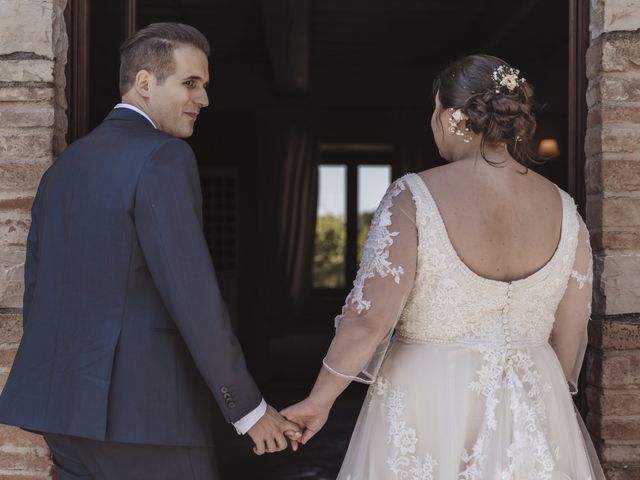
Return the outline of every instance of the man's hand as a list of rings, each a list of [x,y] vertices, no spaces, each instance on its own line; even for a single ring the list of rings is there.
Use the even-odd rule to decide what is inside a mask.
[[[304,428],[300,442],[305,445],[324,425],[328,418],[331,405],[319,405],[308,398],[300,402],[285,409],[280,412],[284,417]]]
[[[286,449],[288,444],[285,435],[291,440],[292,449],[296,451],[298,447],[298,441],[301,437],[301,428],[296,424],[283,418],[274,408],[268,405],[265,415],[247,432],[255,444],[253,452],[260,456],[266,452],[273,453]]]

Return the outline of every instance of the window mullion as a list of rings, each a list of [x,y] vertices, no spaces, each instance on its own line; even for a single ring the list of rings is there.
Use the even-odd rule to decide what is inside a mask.
[[[346,285],[349,286],[355,277],[357,270],[357,249],[358,227],[358,207],[357,203],[358,195],[358,166],[356,162],[352,162],[347,165],[347,234],[346,257]]]

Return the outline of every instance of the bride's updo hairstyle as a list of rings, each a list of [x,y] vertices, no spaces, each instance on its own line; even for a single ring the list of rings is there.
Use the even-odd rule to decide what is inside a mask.
[[[485,161],[495,166],[499,164],[487,159],[484,146],[505,143],[510,155],[521,164],[527,166],[531,163],[540,163],[532,147],[532,142],[536,127],[534,93],[532,85],[519,75],[519,72],[499,58],[487,55],[471,55],[451,63],[435,78],[433,86],[433,96],[438,95],[443,109],[460,110],[466,121],[466,127],[474,134],[482,136],[481,145],[481,153]]]

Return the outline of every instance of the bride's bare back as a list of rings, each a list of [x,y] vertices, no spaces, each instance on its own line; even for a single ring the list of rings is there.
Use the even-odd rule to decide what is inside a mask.
[[[474,272],[483,277],[501,281],[510,281],[525,278],[541,268],[553,255],[560,239],[562,220],[562,202],[557,188],[549,181],[531,170],[524,174],[524,167],[509,159],[502,168],[493,166],[481,159],[475,160],[461,160],[420,173],[436,201],[452,244],[461,260]]]

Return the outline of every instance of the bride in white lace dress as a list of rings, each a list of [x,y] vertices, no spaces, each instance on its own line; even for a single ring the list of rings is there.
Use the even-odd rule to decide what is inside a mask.
[[[592,261],[588,232],[569,195],[524,166],[535,127],[532,86],[503,61],[494,57],[475,55],[451,64],[435,81],[436,107],[431,124],[440,153],[450,164],[418,174],[408,174],[391,184],[374,216],[356,280],[341,314],[336,319],[336,333],[310,397],[281,413],[306,428],[302,440],[305,444],[324,424],[336,398],[352,380],[371,384],[339,475],[338,480],[510,480],[600,480],[605,478],[571,398],[584,356],[592,290]]]

